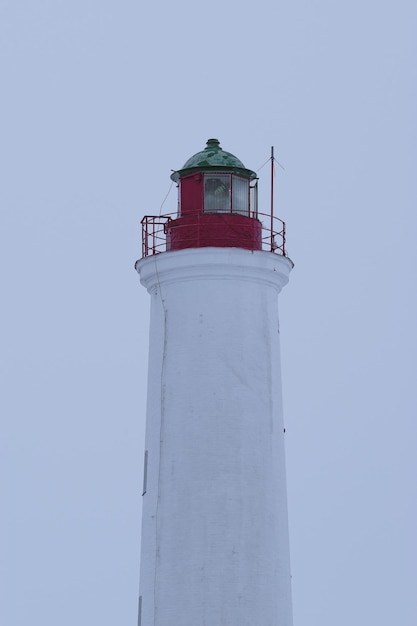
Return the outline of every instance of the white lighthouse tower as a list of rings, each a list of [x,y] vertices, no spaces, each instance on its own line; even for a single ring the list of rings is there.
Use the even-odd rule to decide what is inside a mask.
[[[217,140],[210,138],[205,149],[189,159],[172,177],[179,187],[179,202],[176,214],[143,218],[143,258],[135,264],[141,281],[151,295],[151,319],[143,503],[139,626],[292,626],[288,520],[287,511],[277,295],[288,281],[292,265],[285,252],[285,231],[283,222],[259,214],[256,199],[256,174],[245,167],[234,155],[222,150]]]

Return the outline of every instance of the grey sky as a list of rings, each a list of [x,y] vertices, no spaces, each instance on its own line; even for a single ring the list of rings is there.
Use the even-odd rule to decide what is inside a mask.
[[[2,624],[48,626],[136,624],[138,590],[141,489],[147,363],[148,297],[132,267],[140,252],[139,222],[143,214],[157,214],[170,185],[169,175],[213,137],[255,171],[267,160],[272,143],[285,172],[277,168],[276,213],[287,221],[289,253],[296,266],[280,299],[281,330],[295,626],[393,626],[415,626],[417,618],[416,390],[416,168],[417,122],[416,40],[417,6],[413,0],[315,1],[271,2],[147,3],[101,0],[1,0],[0,11],[1,113],[0,117],[2,301],[2,469]],[[266,166],[260,172],[260,202],[269,203],[269,172]],[[173,187],[163,209],[176,210],[176,191]]]

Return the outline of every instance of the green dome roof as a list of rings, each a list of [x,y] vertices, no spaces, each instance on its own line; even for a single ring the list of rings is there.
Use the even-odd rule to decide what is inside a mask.
[[[251,179],[256,178],[256,173],[245,168],[243,164],[237,157],[230,153],[225,151],[220,146],[218,139],[208,139],[206,147],[203,151],[197,153],[187,160],[182,169],[175,172],[171,175],[171,179],[177,182],[181,177],[196,171],[209,171],[213,169],[217,171],[230,171],[238,173]]]

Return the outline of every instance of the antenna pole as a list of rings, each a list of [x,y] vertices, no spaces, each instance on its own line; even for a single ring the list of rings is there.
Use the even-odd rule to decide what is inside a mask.
[[[270,226],[271,248],[272,253],[274,250],[274,237],[273,233],[274,221],[274,148],[272,145],[271,150],[271,199],[270,220],[271,218]]]

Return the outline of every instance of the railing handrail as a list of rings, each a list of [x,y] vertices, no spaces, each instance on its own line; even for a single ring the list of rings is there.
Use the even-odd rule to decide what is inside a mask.
[[[180,217],[177,212],[173,212],[160,215],[146,215],[141,219],[142,229],[142,256],[146,257],[166,251],[167,225],[168,223]],[[257,211],[248,216],[261,222],[262,232],[261,246],[263,251],[269,251],[283,256],[287,256],[285,245],[286,243],[286,226],[284,221],[279,218],[274,216],[271,220],[271,214]],[[243,215],[240,213],[235,213],[222,213],[222,215]],[[268,218],[268,226],[263,223],[262,218]],[[197,215],[195,225],[199,227],[198,217]],[[189,228],[191,224],[187,221],[185,228]],[[272,231],[270,225],[271,221],[275,225]],[[183,227],[179,224],[178,228]]]

